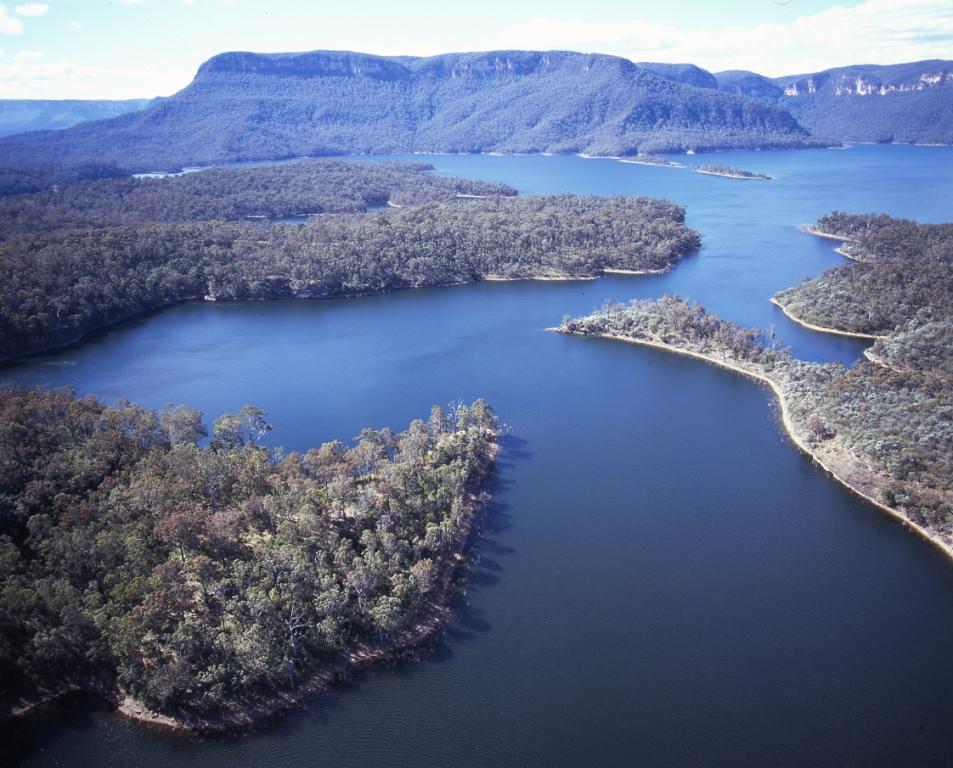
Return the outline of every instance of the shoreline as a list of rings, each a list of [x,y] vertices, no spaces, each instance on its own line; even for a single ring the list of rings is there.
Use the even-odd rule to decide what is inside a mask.
[[[466,516],[455,533],[451,550],[437,582],[432,603],[424,609],[414,625],[386,643],[362,643],[339,652],[304,678],[294,690],[273,693],[260,699],[241,703],[214,715],[171,716],[153,711],[140,701],[119,689],[111,690],[98,683],[71,683],[58,690],[45,692],[33,701],[20,702],[4,718],[13,720],[26,715],[70,693],[84,693],[99,697],[114,708],[114,713],[140,723],[184,732],[225,733],[242,731],[264,720],[301,705],[308,697],[347,680],[352,672],[371,665],[401,661],[441,630],[452,613],[451,599],[463,586],[462,578],[469,564],[465,554],[472,546],[477,523],[489,497],[483,485],[495,470],[495,462],[501,450],[500,443],[501,427],[492,432],[492,438],[476,478],[482,487],[466,491],[463,501]]]
[[[851,261],[859,263],[869,263],[869,260],[865,260],[852,254],[845,249],[846,243],[856,242],[854,238],[846,236],[827,233],[817,230],[812,225],[801,225],[797,228],[803,232],[819,238],[831,240],[841,243],[834,250],[834,252]]]
[[[634,159],[620,158],[619,162],[626,164],[633,164],[652,167],[657,167],[679,169],[684,169],[688,166],[684,164],[670,161],[668,162],[656,162]]]
[[[771,297],[770,302],[780,309],[787,318],[799,325],[813,331],[848,337],[872,340],[887,338],[887,334],[881,335],[847,331],[816,325],[801,319],[796,316],[775,297]]]
[[[953,544],[946,542],[938,535],[908,518],[904,513],[881,502],[843,477],[829,465],[834,462],[831,457],[824,457],[810,447],[798,433],[790,416],[790,408],[782,392],[781,385],[766,374],[745,368],[731,361],[703,353],[690,350],[666,343],[611,334],[578,334],[558,328],[547,328],[546,331],[592,338],[602,338],[646,346],[697,359],[722,368],[730,370],[755,380],[769,387],[777,399],[781,413],[781,422],[788,437],[797,448],[807,455],[831,477],[844,487],[902,524],[936,547],[953,563]],[[870,470],[866,469],[875,478],[880,478]]]
[[[665,267],[667,268],[652,269],[636,270],[616,268],[603,268],[602,272],[606,274],[629,275],[634,276],[657,275],[666,274],[672,267]]]
[[[820,238],[834,240],[842,243],[849,242],[854,239],[850,237],[828,233],[818,230],[811,225],[799,225],[798,229],[803,232]]]
[[[759,181],[772,180],[772,177],[765,178],[761,176],[753,175],[749,176],[737,174],[733,174],[697,169],[692,169],[693,172],[704,175],[716,176],[725,178],[741,180],[757,180]]]
[[[581,281],[592,281],[598,279],[598,276],[575,276],[571,275],[559,276],[514,276],[492,275],[487,275],[475,282],[508,282],[531,281],[558,282]]]

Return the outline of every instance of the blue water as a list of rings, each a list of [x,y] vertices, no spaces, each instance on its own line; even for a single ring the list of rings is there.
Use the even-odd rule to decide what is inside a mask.
[[[774,175],[772,182],[725,180],[678,170],[572,157],[414,156],[434,163],[440,173],[509,182],[525,193],[642,194],[666,197],[688,207],[688,223],[703,234],[703,248],[663,277],[611,277],[593,282],[483,284],[336,301],[182,305],[98,334],[80,346],[0,371],[4,381],[72,386],[111,400],[121,395],[150,406],[187,401],[213,417],[249,402],[265,407],[274,426],[273,442],[295,450],[354,435],[364,426],[402,427],[436,403],[485,396],[514,431],[502,456],[466,596],[457,604],[451,629],[414,663],[362,672],[354,684],[314,697],[304,708],[237,738],[198,738],[144,728],[82,702],[68,702],[24,721],[5,739],[13,759],[32,766],[314,766],[953,765],[953,659],[953,567],[931,547],[830,480],[792,446],[780,431],[771,397],[758,384],[698,362],[630,345],[544,333],[565,314],[587,312],[604,301],[680,292],[736,323],[769,327],[803,359],[856,361],[864,346],[856,341],[812,333],[786,320],[767,300],[778,290],[843,262],[828,243],[796,230],[830,209],[885,212],[930,221],[948,220],[953,192],[953,149],[859,146],[845,150],[733,153],[687,160],[721,162]]]

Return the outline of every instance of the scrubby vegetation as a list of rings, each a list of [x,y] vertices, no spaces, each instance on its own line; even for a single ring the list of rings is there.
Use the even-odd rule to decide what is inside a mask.
[[[302,454],[281,455],[260,446],[258,440],[269,428],[262,410],[249,406],[215,420],[210,445],[197,445],[207,431],[197,410],[179,405],[157,414],[125,402],[111,409],[91,397],[77,398],[71,392],[15,389],[0,393],[0,701],[5,707],[75,687],[118,698],[128,693],[153,710],[193,723],[240,722],[242,706],[280,694],[291,697],[308,677],[340,662],[346,652],[384,653],[395,645],[418,641],[437,623],[495,452],[497,421],[483,401],[446,410],[435,406],[427,421],[415,420],[406,432],[364,430],[351,448],[334,441]]]
[[[655,301],[634,301],[628,306],[608,304],[588,318],[566,318],[560,330],[571,334],[616,336],[692,354],[745,372],[773,385],[782,401],[789,429],[799,442],[848,485],[899,513],[948,545],[953,547],[953,379],[947,373],[930,369],[897,371],[865,360],[849,369],[839,364],[816,364],[795,360],[762,332],[740,328],[708,313],[696,305],[674,296]]]
[[[953,377],[953,318],[948,317],[942,320],[930,320],[928,313],[921,313],[898,331],[876,342],[866,353],[869,359],[895,369],[904,371],[917,370],[927,372],[933,372]]]
[[[383,292],[406,287],[446,285],[495,277],[597,276],[606,268],[638,270],[667,268],[699,245],[698,234],[684,225],[684,209],[664,201],[641,198],[592,198],[553,196],[464,200],[388,209],[375,214],[316,217],[310,226],[260,226],[223,223],[164,224],[94,230],[63,230],[40,236],[22,236],[0,245],[0,359],[68,343],[88,332],[142,312],[190,298],[228,299],[319,298]]]
[[[694,169],[697,172],[705,174],[721,176],[730,178],[747,179],[769,180],[773,177],[762,173],[753,172],[719,164],[704,164]]]
[[[775,298],[791,315],[810,323],[835,330],[876,335],[886,335],[925,312],[936,320],[953,316],[953,224],[919,224],[912,221],[872,215],[853,216],[836,212],[819,220],[814,228],[819,232],[849,239],[845,246],[845,253],[858,262],[828,271],[793,288],[780,292]]]
[[[12,196],[0,200],[0,239],[8,239],[19,233],[39,233],[62,229],[219,220],[230,221],[252,218],[277,218],[298,214],[345,213],[364,212],[368,206],[407,205],[453,199],[459,195],[486,196],[513,196],[517,191],[508,185],[436,176],[429,173],[434,167],[426,164],[358,162],[326,159],[300,161],[243,168],[215,168],[168,178],[123,178],[75,184],[43,193]]]

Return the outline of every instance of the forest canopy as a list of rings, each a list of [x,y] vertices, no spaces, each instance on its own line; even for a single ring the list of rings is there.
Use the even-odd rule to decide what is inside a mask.
[[[415,420],[404,433],[365,429],[351,447],[334,440],[303,454],[271,452],[257,442],[269,428],[263,410],[250,406],[218,418],[211,429],[211,444],[199,444],[208,432],[199,411],[182,405],[156,413],[123,401],[114,407],[65,391],[7,389],[0,398],[0,706],[8,711],[16,702],[79,687],[116,699],[129,694],[153,710],[190,722],[240,721],[242,705],[294,692],[304,680],[355,651],[381,649],[419,640],[438,620],[495,456],[498,421],[484,402],[433,409],[426,420]]]
[[[417,168],[334,161],[248,170],[229,169],[149,182],[108,181],[53,193],[7,198],[0,210],[26,228],[0,244],[0,360],[76,341],[91,330],[186,299],[231,300],[281,298],[324,298],[384,292],[401,288],[458,284],[487,278],[588,277],[601,275],[604,269],[664,270],[700,245],[698,234],[684,225],[684,209],[665,201],[642,198],[606,198],[563,196],[513,197],[507,186],[434,178]],[[299,210],[308,204],[350,209],[394,197],[409,204],[366,214],[312,216],[308,226],[207,221],[168,224],[163,219],[190,218],[219,205],[236,214],[260,189],[273,191],[274,210]],[[134,220],[140,224],[60,230],[47,211],[57,207],[68,218],[112,223]],[[99,188],[116,193],[117,207],[96,203]],[[498,193],[500,197],[457,197]],[[46,207],[51,196],[63,202]]]
[[[450,200],[460,196],[514,196],[518,191],[505,184],[436,176],[431,165],[420,163],[377,163],[325,159],[306,160],[250,167],[213,168],[162,178],[117,178],[56,186],[55,190],[0,198],[0,238],[8,239],[19,233],[37,233],[63,229],[122,226],[150,223],[177,223],[218,220],[231,221],[255,218],[270,219],[306,214],[365,212],[369,206],[404,205]]]
[[[953,318],[953,224],[924,224],[882,215],[851,215],[835,212],[820,219],[814,226],[814,231],[846,239],[842,251],[856,263],[833,269],[777,294],[775,300],[794,317],[816,325],[841,331],[879,335],[886,335],[918,317],[940,320]]]

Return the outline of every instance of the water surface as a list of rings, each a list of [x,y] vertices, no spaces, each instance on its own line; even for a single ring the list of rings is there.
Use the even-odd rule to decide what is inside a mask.
[[[74,348],[0,371],[6,381],[76,387],[111,400],[121,395],[150,406],[187,401],[212,417],[250,402],[268,409],[275,442],[296,450],[355,435],[364,425],[401,428],[435,404],[484,396],[514,429],[502,458],[466,598],[459,602],[450,632],[423,653],[421,663],[366,671],[352,685],[312,698],[307,707],[238,738],[202,738],[151,730],[76,700],[24,721],[5,740],[10,758],[31,766],[315,766],[948,765],[953,763],[953,659],[953,568],[934,549],[824,476],[780,432],[770,395],[757,384],[699,362],[632,345],[546,334],[541,329],[603,302],[676,292],[696,299],[728,320],[768,328],[805,359],[855,361],[864,347],[858,341],[811,333],[788,321],[767,301],[774,292],[843,262],[830,244],[795,229],[834,208],[945,220],[953,193],[953,149],[859,146],[847,150],[741,153],[696,158],[772,174],[773,182],[729,180],[677,170],[571,157],[420,156],[444,173],[509,182],[525,193],[644,194],[667,197],[688,207],[688,223],[702,232],[704,247],[666,275],[557,283],[492,283],[337,301],[186,304],[116,327]]]

